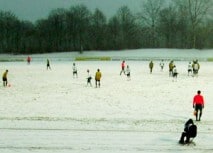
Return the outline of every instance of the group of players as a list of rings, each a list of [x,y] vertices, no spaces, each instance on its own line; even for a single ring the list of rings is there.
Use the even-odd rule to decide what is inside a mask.
[[[199,64],[198,60],[194,60],[193,62],[189,62],[188,67],[188,77],[191,73],[192,76],[197,76],[200,68],[200,64]],[[172,59],[169,63],[169,76],[173,77],[173,78],[177,79],[178,74],[177,70],[176,65],[175,65],[173,60]],[[125,74],[127,77],[129,81],[130,79],[130,68],[128,64],[127,67],[124,59],[121,64],[121,68],[120,75]],[[97,71],[95,75],[95,81],[96,87],[100,87],[101,74],[100,69],[97,69]],[[2,78],[3,82],[3,86],[7,86],[8,84],[7,78],[8,70],[6,70],[3,74]],[[89,70],[87,70],[88,75],[87,80],[87,85],[88,85],[92,86],[91,82],[92,78],[89,72]],[[74,62],[73,65],[73,77],[76,76],[77,76],[77,68]],[[152,61],[150,61],[149,64],[150,73],[152,73],[154,66],[154,62]],[[159,64],[162,72],[164,68],[164,60],[161,60]],[[50,63],[49,59],[47,59],[47,70],[50,69],[51,71]],[[27,63],[30,64],[31,60],[32,60],[30,56],[28,56],[27,59]]]
[[[198,60],[194,60],[193,62],[189,62],[188,67],[188,76],[190,75],[194,76],[198,76],[198,72],[200,68],[200,64],[199,64]],[[173,60],[172,59],[169,63],[169,76],[172,77],[177,78],[178,74],[177,70],[176,65],[175,65]],[[128,78],[130,78],[130,69],[129,65],[125,66],[125,61],[122,61],[121,66],[120,76],[123,73],[127,75]],[[149,63],[150,75],[153,71],[154,65],[154,62],[151,60]],[[163,71],[164,67],[165,63],[164,65],[164,60],[161,60],[159,64],[161,71]]]
[[[185,126],[184,131],[181,136],[179,143],[184,144],[184,143],[188,143],[191,137],[196,137],[197,131],[196,127],[193,122],[192,119],[190,119],[186,122]],[[202,110],[204,107],[204,100],[200,90],[198,90],[197,93],[198,94],[194,96],[193,101],[193,107],[195,111],[196,121],[200,121],[201,120]],[[192,76],[197,76],[200,68],[200,63],[199,65],[198,60],[194,60],[193,62],[189,62],[188,67],[188,77],[191,73]],[[126,64],[124,60],[123,60],[121,64],[121,68],[120,75],[125,74],[130,81],[130,68],[128,64],[126,67]],[[175,65],[173,60],[172,59],[169,63],[169,76],[171,76],[177,78],[178,73]],[[97,71],[95,74],[95,82],[96,88],[99,87],[100,87],[100,82],[102,74],[101,75],[100,69],[97,69]],[[7,69],[3,74],[2,78],[4,87],[8,86],[7,76],[9,71]],[[73,72],[73,77],[78,77],[78,73],[77,68],[75,63],[73,63],[73,68],[72,66]],[[87,85],[93,86],[92,85],[91,83],[92,77],[88,68],[87,72],[88,74],[87,81]],[[149,64],[150,73],[152,73],[152,72],[154,65],[153,61],[150,61]],[[162,72],[164,68],[164,60],[161,60],[159,64]],[[47,70],[50,69],[51,71],[50,63],[49,59],[47,59]],[[28,55],[27,59],[27,63],[30,64],[31,60],[31,59]],[[198,113],[199,111],[199,115]],[[185,139],[186,137],[186,141]]]

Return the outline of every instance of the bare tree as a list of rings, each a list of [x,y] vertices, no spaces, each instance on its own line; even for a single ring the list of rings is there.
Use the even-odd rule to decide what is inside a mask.
[[[199,34],[199,27],[204,25],[201,25],[206,22],[206,17],[204,16],[207,16],[208,12],[212,6],[212,1],[210,0],[174,0],[173,1],[177,6],[181,7],[185,7],[185,16],[187,16],[188,20],[189,28],[188,32],[189,32],[188,40],[190,45],[188,46],[191,48],[197,48],[197,38]]]
[[[0,48],[2,51],[6,51],[10,53],[16,53],[17,50],[19,46],[18,44],[19,42],[18,38],[19,36],[19,32],[20,22],[16,16],[13,13],[9,12],[0,12],[0,44]]]
[[[27,21],[21,21],[20,23],[19,34],[20,32],[19,37],[19,41],[20,41],[19,45],[20,51],[21,49],[20,53],[31,53],[33,52],[36,45],[37,45],[34,40],[35,40],[35,29],[34,25],[31,22]]]
[[[92,16],[91,21],[90,36],[91,44],[95,50],[105,49],[106,47],[106,27],[107,23],[106,16],[104,16],[104,14],[98,9],[97,8]]]
[[[137,42],[136,35],[137,37],[137,29],[135,16],[133,15],[131,11],[127,6],[120,7],[116,15],[119,22],[120,29],[120,33],[119,38],[121,48],[126,49],[133,48],[135,42]]]
[[[207,14],[208,9],[211,7],[210,2],[210,0],[188,0],[188,7],[190,18],[192,30],[192,47],[195,48],[196,48],[196,40],[197,38],[196,31],[199,25],[202,21],[203,17]]]
[[[36,26],[35,30],[36,32],[35,37],[36,39],[34,40],[36,44],[37,44],[35,49],[39,52],[41,53],[46,52],[50,52],[51,50],[50,45],[51,47],[50,41],[51,43],[51,34],[49,26],[50,27],[51,26],[48,21],[49,20],[43,19],[36,21]]]
[[[107,27],[108,33],[107,32],[108,45],[107,43],[108,48],[113,49],[120,49],[119,41],[120,29],[120,24],[117,16],[113,16],[113,17],[109,19],[109,22],[107,26],[108,28]]]
[[[152,43],[152,47],[156,47],[157,46],[156,41],[157,38],[156,33],[157,21],[159,17],[159,13],[161,10],[163,6],[164,2],[164,0],[146,0],[145,3],[142,4],[142,8],[141,17],[150,28],[151,29],[152,37],[151,39]]]
[[[170,7],[166,8],[161,11],[160,10],[159,17],[159,21],[158,28],[163,38],[160,43],[160,45],[161,43],[164,47],[169,48],[175,47],[175,44],[178,27],[177,14],[175,10],[171,5]]]
[[[83,51],[82,48],[87,48],[84,46],[87,46],[88,34],[89,29],[90,25],[90,21],[91,13],[86,6],[82,5],[78,5],[74,7],[70,9],[72,9],[73,17],[74,17],[73,22],[72,28],[74,36],[73,42],[74,40],[74,46],[75,50],[79,50],[81,52]]]
[[[48,21],[50,26],[49,27],[51,38],[51,46],[52,50],[57,51],[62,51],[63,49],[63,39],[65,32],[64,33],[65,27],[65,11],[67,10],[63,9],[56,9],[51,11],[49,17],[48,16]]]

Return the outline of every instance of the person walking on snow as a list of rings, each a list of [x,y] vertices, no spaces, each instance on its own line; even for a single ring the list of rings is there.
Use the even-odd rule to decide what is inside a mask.
[[[192,75],[192,68],[193,70],[192,65],[192,64],[193,63],[189,62],[188,67],[188,77],[191,72]]]
[[[2,78],[3,82],[3,86],[6,87],[8,83],[7,77],[8,71],[7,69],[3,74]]]
[[[121,66],[120,76],[123,72],[125,75],[125,61],[122,61]]]
[[[177,78],[178,74],[176,66],[174,64],[172,73],[173,79],[174,82],[176,80],[177,82]]]
[[[195,112],[196,120],[196,121],[200,121],[201,119],[202,114],[202,110],[204,107],[204,99],[202,95],[201,96],[201,92],[202,91],[198,90],[196,95],[194,96],[193,101],[193,109],[194,107],[196,114]]]
[[[101,71],[100,73],[100,69],[97,69],[97,71],[95,75],[95,79],[96,89],[98,85],[100,88],[100,80],[102,76]]]
[[[159,63],[161,70],[162,72],[164,67],[164,62],[165,61],[161,60],[160,65]]]
[[[130,69],[129,64],[128,66],[127,64],[126,73],[128,80],[130,80]]]
[[[78,77],[77,68],[75,63],[73,63],[73,68],[72,66],[73,72],[73,79],[75,75],[77,77]]]
[[[29,55],[27,58],[27,62],[29,65],[31,61],[31,57]]]
[[[149,65],[150,71],[151,74],[152,72],[154,65],[153,61],[150,61]]]
[[[198,72],[200,68],[200,63],[199,65],[198,60],[194,60],[196,61],[193,61],[192,68],[193,66],[193,76],[197,76],[196,77],[198,76]]]
[[[47,59],[47,70],[50,69],[51,71],[50,63],[49,59]]]
[[[169,75],[170,77],[173,76],[173,71],[174,65],[174,61],[172,61],[174,60],[170,61],[169,66]]]
[[[91,87],[92,86],[91,82],[92,78],[90,74],[89,69],[87,71],[88,75],[87,80],[87,87],[89,83]]]

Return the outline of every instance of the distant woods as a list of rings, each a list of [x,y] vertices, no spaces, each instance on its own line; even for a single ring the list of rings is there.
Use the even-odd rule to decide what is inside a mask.
[[[123,6],[117,10],[117,13],[108,19],[101,10],[97,9],[92,12],[84,5],[79,5],[73,6],[68,9],[57,9],[51,11],[47,19],[41,19],[33,23],[29,21],[20,21],[13,13],[9,12],[0,11],[0,53],[24,54],[35,53],[60,52],[69,51],[77,51],[82,52],[85,50],[117,50],[126,49],[149,48],[195,48],[200,49],[213,47],[213,11],[211,0],[171,0],[171,3],[165,5],[163,0],[147,0],[145,3],[141,4],[141,12],[133,13],[127,6]]]

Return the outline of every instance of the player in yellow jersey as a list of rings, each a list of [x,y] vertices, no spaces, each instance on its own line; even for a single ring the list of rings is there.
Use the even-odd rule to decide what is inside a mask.
[[[95,75],[95,79],[96,87],[96,89],[98,85],[100,88],[100,80],[102,76],[101,71],[100,73],[100,69],[97,69],[97,71]]]
[[[6,70],[3,74],[2,78],[3,82],[3,86],[6,87],[8,83],[7,78],[8,70]]]

